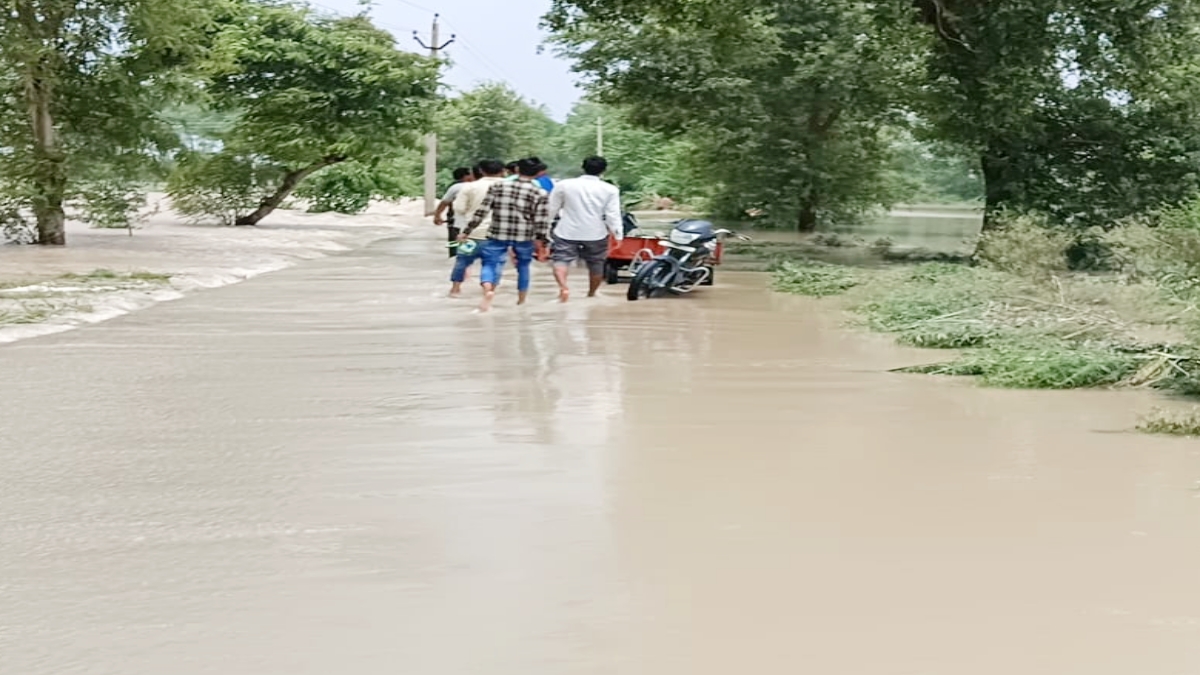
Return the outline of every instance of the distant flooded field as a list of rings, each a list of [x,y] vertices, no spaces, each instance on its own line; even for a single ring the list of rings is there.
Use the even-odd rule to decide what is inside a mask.
[[[889,214],[869,219],[861,224],[826,228],[816,235],[834,235],[847,239],[849,243],[859,240],[867,246],[881,239],[890,240],[895,246],[921,248],[937,251],[953,252],[971,250],[982,226],[982,212],[968,206],[926,205],[896,207]],[[793,243],[811,240],[815,235],[798,233],[794,231],[774,229],[761,229],[748,222],[721,224],[752,236],[757,241]],[[636,214],[646,229],[665,229],[670,222],[685,215],[673,212],[647,212]]]

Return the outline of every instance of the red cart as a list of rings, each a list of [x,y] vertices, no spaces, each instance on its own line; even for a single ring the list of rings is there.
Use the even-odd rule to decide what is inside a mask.
[[[658,236],[625,236],[622,242],[617,242],[610,234],[609,239],[608,256],[605,269],[606,280],[609,285],[619,283],[622,277],[620,272],[625,271],[631,276],[635,274],[641,265],[659,255],[664,254],[664,249]],[[713,264],[720,264],[723,251],[723,243],[719,242],[713,257]]]

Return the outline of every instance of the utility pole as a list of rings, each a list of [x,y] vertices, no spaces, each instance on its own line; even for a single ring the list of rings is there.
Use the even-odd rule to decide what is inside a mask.
[[[437,160],[437,136],[435,132],[430,132],[426,137],[426,150],[424,174],[424,190],[425,216],[433,215],[436,209],[435,205],[437,201],[436,188]],[[455,41],[455,35],[451,35],[449,40],[444,43],[440,43],[439,15],[435,14],[432,22],[430,43],[426,44],[419,36],[417,31],[413,31],[413,38],[423,48],[429,49],[431,58],[438,59],[440,51]]]
[[[604,154],[603,129],[603,117],[601,116],[597,118],[596,143],[596,154],[602,157]]]

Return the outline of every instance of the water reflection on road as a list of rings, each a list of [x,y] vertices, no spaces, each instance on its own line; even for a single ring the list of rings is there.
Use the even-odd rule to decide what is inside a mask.
[[[559,308],[543,269],[529,307],[473,316],[467,303],[444,300],[444,261],[431,234],[197,296],[85,330],[3,348],[0,361],[9,409],[0,429],[0,672],[39,675],[88,672],[126,675],[395,673],[612,674],[844,673],[1173,675],[1200,671],[1200,499],[1200,455],[1192,443],[1124,434],[1151,399],[1140,393],[1000,391],[886,371],[927,357],[839,327],[840,318],[805,300],[771,295],[760,276],[723,272],[716,287],[682,298],[627,303],[617,295]]]

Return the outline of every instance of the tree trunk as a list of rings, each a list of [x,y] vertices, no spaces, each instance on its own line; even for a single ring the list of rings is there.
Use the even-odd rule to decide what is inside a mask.
[[[985,203],[983,229],[984,233],[993,229],[998,225],[997,216],[1001,208],[1012,201],[1015,187],[1012,172],[1011,157],[993,144],[981,156],[981,166],[984,180],[985,194]]]
[[[234,225],[243,226],[253,226],[278,208],[282,203],[304,179],[323,168],[345,161],[346,157],[342,156],[331,155],[300,169],[289,172],[285,175],[281,184],[273,194],[263,200],[255,211],[236,220]]]
[[[26,99],[33,135],[33,152],[34,164],[31,178],[34,191],[32,206],[37,222],[38,244],[61,246],[66,244],[64,203],[66,186],[65,156],[59,145],[51,110],[52,92],[46,80],[36,74],[29,76],[25,90]]]
[[[797,224],[797,231],[803,233],[810,233],[816,231],[817,221],[817,213],[815,203],[807,200],[801,207]]]

